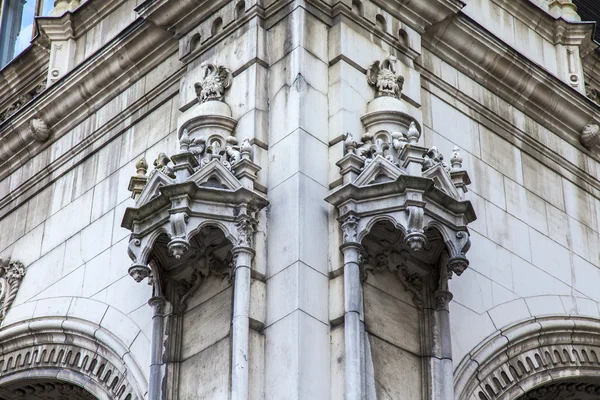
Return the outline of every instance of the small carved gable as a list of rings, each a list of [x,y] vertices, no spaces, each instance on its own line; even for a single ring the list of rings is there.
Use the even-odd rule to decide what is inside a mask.
[[[399,176],[404,175],[403,171],[388,160],[381,156],[377,156],[373,161],[368,164],[357,178],[354,184],[357,186],[363,186],[391,181],[395,181]]]
[[[159,194],[159,188],[163,186],[169,185],[175,183],[175,181],[167,176],[162,172],[158,170],[154,170],[148,182],[139,197],[136,201],[136,206],[140,206],[148,202]]]
[[[229,169],[216,159],[214,159],[194,173],[188,180],[190,181],[194,181],[198,186],[231,190],[234,191],[242,187],[242,185]]]
[[[448,173],[441,164],[439,164],[423,172],[423,177],[433,179],[435,186],[447,194],[456,199],[460,199],[460,196],[450,177]]]

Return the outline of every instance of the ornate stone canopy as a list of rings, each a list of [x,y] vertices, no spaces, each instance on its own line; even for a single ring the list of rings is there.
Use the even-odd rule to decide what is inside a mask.
[[[248,399],[249,322],[251,271],[258,212],[269,204],[266,197],[255,188],[254,182],[261,167],[253,162],[253,146],[247,138],[240,142],[233,134],[237,121],[232,118],[231,108],[224,101],[224,94],[232,83],[232,74],[226,67],[210,64],[202,64],[200,80],[194,85],[198,103],[182,114],[178,122],[179,152],[171,157],[162,152],[154,162],[154,170],[147,176],[148,164],[144,158],[137,163],[137,175],[131,179],[129,188],[137,204],[126,211],[121,225],[130,230],[129,254],[134,263],[128,272],[138,283],[148,277],[155,296],[149,301],[154,309],[152,376],[149,394],[151,400],[161,398],[162,381],[177,376],[177,372],[166,373],[163,367],[167,358],[174,362],[168,368],[178,372],[178,356],[167,356],[163,353],[178,354],[182,336],[174,321],[184,316],[189,298],[210,275],[234,281],[231,351],[231,399]],[[167,322],[162,318],[172,312],[176,316]]]
[[[455,148],[448,165],[436,147],[428,148],[420,146],[421,128],[401,98],[404,79],[396,73],[396,57],[390,56],[384,60],[372,63],[367,70],[367,81],[375,90],[375,98],[367,105],[367,113],[360,118],[366,130],[358,142],[349,132],[345,138],[345,156],[338,162],[344,182],[324,199],[337,209],[343,233],[343,242],[340,247],[344,258],[344,330],[345,352],[345,395],[347,400],[364,400],[371,385],[365,353],[368,347],[363,339],[365,330],[364,299],[362,284],[369,274],[385,270],[396,275],[406,290],[410,292],[423,322],[424,330],[421,336],[425,356],[428,360],[429,378],[432,384],[432,398],[453,398],[451,379],[452,373],[448,308],[452,295],[448,289],[448,281],[453,274],[460,275],[469,265],[465,255],[470,245],[467,224],[476,219],[472,204],[464,198],[470,179],[463,167],[459,149]]]
[[[418,122],[410,115],[406,106],[399,98],[402,80],[396,76],[394,57],[388,57],[381,63],[373,63],[369,69],[368,80],[377,90],[377,97],[369,103],[367,112],[362,118],[366,131],[359,143],[348,133],[345,140],[346,155],[336,164],[340,167],[344,184],[332,192],[325,200],[337,208],[344,235],[344,243],[360,243],[377,222],[388,221],[400,231],[410,249],[417,252],[424,248],[427,241],[426,231],[437,230],[442,237],[449,255],[449,273],[461,274],[468,264],[465,254],[469,247],[468,223],[477,218],[470,202],[465,200],[464,195],[470,182],[467,172],[463,168],[459,149],[455,148],[448,165],[436,147],[428,149],[418,145],[421,134]]]

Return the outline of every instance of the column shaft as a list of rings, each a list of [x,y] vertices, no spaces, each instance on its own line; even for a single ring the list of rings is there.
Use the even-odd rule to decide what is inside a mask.
[[[253,254],[251,250],[246,248],[234,248],[235,265],[234,305],[233,308],[232,331],[232,400],[247,400],[249,391],[249,319],[250,297],[251,273],[250,267]]]

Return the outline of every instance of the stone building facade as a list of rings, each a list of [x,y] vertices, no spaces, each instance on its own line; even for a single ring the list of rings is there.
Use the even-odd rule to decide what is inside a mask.
[[[51,12],[36,15],[30,46],[7,61],[0,75],[0,399],[209,400],[486,400],[596,398],[600,395],[600,72],[594,22],[582,22],[575,3],[563,0],[55,0]],[[20,15],[3,0],[0,28],[0,49],[14,49]]]

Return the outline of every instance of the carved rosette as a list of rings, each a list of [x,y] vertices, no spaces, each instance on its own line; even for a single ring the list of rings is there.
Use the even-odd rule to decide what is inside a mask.
[[[26,271],[25,267],[21,262],[17,261],[6,260],[0,259],[0,324],[7,314],[7,313],[15,299],[23,278],[24,278]]]
[[[211,63],[205,62],[201,64],[202,75],[201,80],[194,85],[198,101],[201,104],[208,101],[223,101],[225,92],[231,86],[233,76],[230,70],[222,66],[218,66]]]

